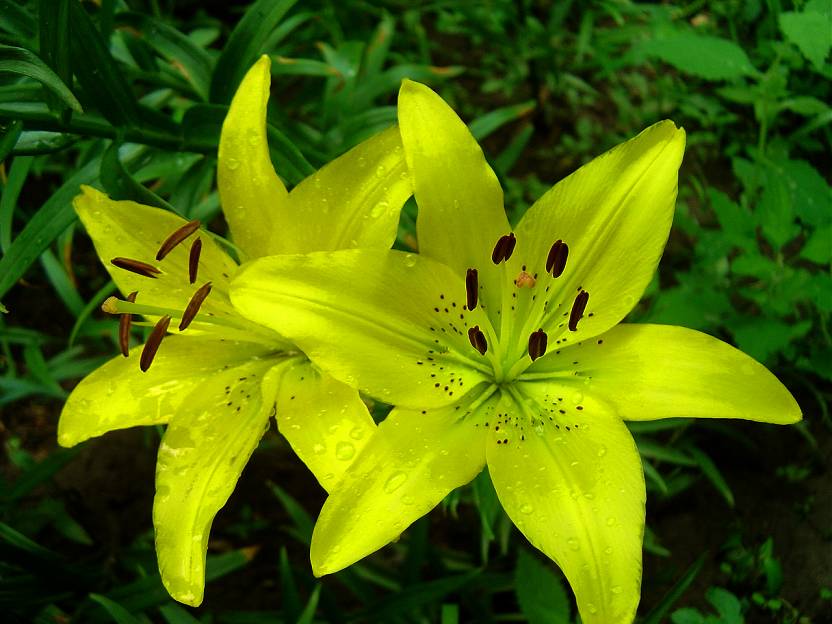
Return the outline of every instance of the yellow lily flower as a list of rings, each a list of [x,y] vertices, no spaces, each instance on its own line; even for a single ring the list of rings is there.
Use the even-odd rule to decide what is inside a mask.
[[[244,467],[275,414],[279,430],[326,489],[332,489],[351,460],[367,442],[376,427],[357,391],[316,369],[294,344],[276,330],[245,320],[231,306],[228,292],[237,264],[196,222],[188,222],[172,213],[126,201],[113,201],[88,186],[73,203],[111,277],[129,300],[108,300],[104,309],[121,315],[120,333],[124,355],[108,362],[81,381],[67,400],[58,425],[59,444],[67,447],[109,431],[139,425],[168,424],[158,454],[153,517],[159,566],[163,583],[175,600],[197,606],[203,598],[206,549],[212,520],[231,494]],[[389,248],[395,239],[400,209],[412,192],[397,127],[374,136],[324,167],[288,192],[271,165],[266,138],[266,108],[270,86],[269,58],[264,56],[246,75],[233,100],[222,129],[219,151],[218,183],[223,211],[242,259],[299,251],[332,250],[359,246]],[[130,315],[141,314],[157,323],[145,346],[128,350]],[[161,340],[168,330],[177,334]]]
[[[334,573],[390,542],[455,488],[471,481],[486,464],[504,509],[529,541],[560,565],[573,589],[585,624],[631,623],[639,603],[646,488],[637,447],[623,421],[673,417],[738,418],[785,424],[801,419],[794,397],[763,366],[729,345],[704,334],[676,326],[618,324],[635,305],[653,275],[670,231],[686,134],[670,121],[660,122],[599,157],[558,183],[531,207],[513,231],[506,218],[500,184],[465,125],[439,96],[423,85],[405,81],[399,95],[399,124],[419,212],[417,225],[421,256],[373,249],[261,259],[254,262],[232,282],[231,301],[246,317],[289,335],[321,367],[343,381],[396,406],[349,468],[322,508],[314,533],[310,558],[316,575]]]

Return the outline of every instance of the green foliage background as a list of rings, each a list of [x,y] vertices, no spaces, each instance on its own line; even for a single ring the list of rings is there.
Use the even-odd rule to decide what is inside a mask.
[[[118,433],[69,451],[55,448],[54,433],[61,402],[76,381],[117,352],[115,323],[97,310],[114,290],[69,206],[81,182],[223,228],[214,181],[218,133],[228,102],[245,70],[262,52],[272,55],[270,149],[277,169],[289,185],[395,120],[395,94],[404,76],[431,84],[468,120],[505,187],[507,205],[514,219],[550,185],[599,153],[664,117],[687,128],[688,142],[673,232],[659,272],[631,320],[678,324],[706,331],[735,344],[770,367],[798,397],[807,421],[789,431],[731,423],[657,422],[631,426],[644,459],[649,495],[643,623],[825,622],[831,609],[829,484],[832,278],[832,193],[829,182],[832,123],[832,4],[829,0],[690,2],[407,1],[262,0],[252,3],[140,0],[0,0],[0,309],[0,432],[4,445],[0,485],[0,610],[20,622],[443,622],[571,622],[577,615],[558,569],[531,551],[501,512],[487,474],[454,494],[389,548],[331,579],[313,580],[306,557],[313,519],[323,497],[275,431],[267,437],[213,533],[206,605],[192,612],[168,600],[156,574],[149,518],[156,431]],[[414,246],[415,204],[404,212],[398,246]]]

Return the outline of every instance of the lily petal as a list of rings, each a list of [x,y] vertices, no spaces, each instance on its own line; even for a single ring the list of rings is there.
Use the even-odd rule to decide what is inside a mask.
[[[71,393],[62,411],[58,425],[58,441],[62,446],[69,447],[109,431],[143,425],[166,424],[175,413],[186,405],[190,392],[226,366],[234,367],[267,354],[267,348],[253,343],[234,342],[198,337],[168,336],[155,358],[152,367],[146,372],[140,372],[138,361],[142,346],[132,349],[128,358],[120,356],[109,361],[84,378]]]
[[[73,200],[74,208],[94,243],[96,251],[112,278],[123,294],[139,291],[137,302],[183,310],[197,289],[206,282],[213,282],[213,291],[201,306],[201,311],[227,316],[235,314],[227,298],[228,281],[238,266],[209,236],[201,235],[202,248],[199,264],[197,284],[189,285],[189,239],[176,247],[160,262],[154,260],[161,244],[173,232],[186,224],[185,220],[171,212],[126,201],[114,201],[92,187],[81,186],[82,193]],[[111,260],[117,257],[125,257],[152,264],[162,271],[156,278],[145,277],[112,265]]]
[[[469,313],[464,321],[459,319],[465,291],[464,283],[448,267],[424,257],[387,250],[344,250],[295,256],[275,256],[254,261],[242,270],[232,286],[232,301],[241,314],[259,324],[276,329],[300,347],[310,359],[336,378],[368,395],[405,408],[437,407],[450,404],[486,378],[484,364],[468,341],[465,322],[474,322],[482,312]]]
[[[276,418],[279,429],[300,458],[327,491],[332,491],[355,456],[359,454],[373,434],[376,426],[366,406],[357,391],[327,375],[318,371],[307,359],[291,359],[283,366],[276,402]]]
[[[487,286],[494,283],[496,270],[491,261],[492,250],[500,237],[509,234],[511,229],[504,211],[502,189],[496,176],[487,162],[481,149],[464,123],[442,98],[425,85],[405,80],[399,92],[398,115],[402,139],[418,207],[417,230],[420,253],[445,263],[464,278],[467,268],[477,268],[481,273],[480,278]],[[487,287],[482,291],[489,308],[496,311],[500,288]]]
[[[602,409],[592,409],[593,417],[571,416],[568,431],[564,422],[557,430],[546,417],[536,429],[527,429],[522,440],[517,433],[493,432],[487,445],[487,464],[498,496],[507,514],[531,543],[555,561],[564,572],[575,594],[582,621],[586,624],[628,624],[633,621],[639,600],[642,568],[641,554],[645,512],[645,486],[638,451],[624,423]],[[540,386],[540,390],[530,390],[529,395],[546,390],[542,384],[527,384]]]
[[[289,196],[292,216],[273,229],[270,254],[302,253],[352,248],[390,248],[395,240],[401,208],[412,193],[398,128],[392,127],[366,140],[304,180],[292,190]]]
[[[278,376],[269,371],[269,365],[260,361],[225,370],[194,390],[169,424],[159,448],[153,514],[158,562],[163,583],[173,598],[190,606],[199,606],[203,598],[206,553],[210,529],[214,517],[230,496],[243,469],[267,428]]]
[[[233,98],[222,128],[219,147],[217,180],[223,212],[229,225],[234,242],[249,259],[270,254],[270,237],[275,228],[290,221],[292,217],[289,207],[288,194],[283,183],[275,172],[269,154],[266,130],[267,108],[270,85],[270,58],[264,54],[246,74]]]
[[[598,397],[613,406],[620,417],[626,420],[649,420],[672,417],[737,418],[779,424],[789,424],[801,420],[801,410],[789,391],[763,366],[737,349],[704,333],[682,327],[644,324],[621,324],[600,337],[563,350],[559,355],[536,362],[529,370],[530,374],[556,373],[566,365],[579,371],[581,383],[587,377],[592,378],[588,385],[581,384],[586,394]]]
[[[482,470],[485,460],[485,431],[474,427],[471,421],[461,420],[456,405],[422,412],[395,408],[380,425],[363,451],[348,469],[342,480],[324,504],[313,533],[311,548],[312,567],[316,577],[337,572],[398,538],[402,531],[433,508],[452,490],[469,482]]]
[[[579,288],[590,293],[587,318],[581,321],[574,338],[582,340],[601,333],[619,322],[636,304],[653,275],[667,240],[674,211],[678,174],[685,143],[685,133],[670,121],[662,121],[650,127],[635,137],[598,157],[555,185],[530,208],[518,224],[516,262],[528,265],[531,272],[539,272],[550,291],[548,296],[539,298],[539,306],[544,299],[564,303],[567,315]],[[546,261],[552,245],[559,239],[568,245],[568,259],[563,274],[556,279],[546,275]],[[552,323],[562,322],[559,315]]]

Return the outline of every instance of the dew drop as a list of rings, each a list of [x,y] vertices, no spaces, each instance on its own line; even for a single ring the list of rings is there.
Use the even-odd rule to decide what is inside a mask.
[[[531,514],[534,510],[533,506],[528,503],[524,503],[520,508],[521,513],[526,514],[526,515]]]
[[[415,501],[413,497],[408,495],[406,495],[401,498],[403,504],[408,506],[413,505]]]
[[[416,263],[416,259],[414,254],[406,254],[404,260],[404,262],[405,266],[410,268],[414,267]]]
[[[597,455],[599,458],[605,456],[607,452],[607,447],[605,446],[600,446],[597,451]]]
[[[621,586],[616,585],[611,587],[611,592],[614,594],[619,594],[623,591],[622,590]]]
[[[351,459],[355,454],[355,446],[350,442],[342,441],[337,444],[335,452],[337,459],[344,461]]]
[[[598,612],[598,608],[592,603],[587,603],[587,609],[591,614],[595,614]]]
[[[312,449],[315,454],[319,455],[323,454],[326,450],[326,449],[325,445],[318,443],[316,443],[313,447],[313,449]]]
[[[382,165],[379,165],[376,170],[376,176],[379,178],[385,177],[384,176],[386,172],[386,168]]]
[[[359,426],[354,426],[349,433],[350,437],[355,440],[361,440],[364,435],[364,429]]]
[[[399,471],[394,473],[389,477],[385,483],[383,488],[386,493],[392,493],[399,489],[407,479],[407,475],[403,472]]]
[[[237,159],[233,158],[228,158],[225,163],[227,169],[233,171],[239,168],[240,164],[240,163]]]
[[[616,521],[615,517],[609,516],[606,521],[606,525],[611,527],[612,526],[614,525]]]
[[[387,212],[389,208],[389,203],[386,201],[380,201],[371,209],[370,216],[373,218],[379,218]]]
[[[571,550],[577,551],[579,548],[579,544],[576,538],[570,538],[567,540],[567,544]]]

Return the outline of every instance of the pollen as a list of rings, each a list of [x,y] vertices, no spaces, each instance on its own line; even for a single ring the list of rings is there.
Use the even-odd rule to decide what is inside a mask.
[[[536,280],[535,278],[524,270],[518,276],[514,281],[514,284],[519,288],[531,288],[535,286]]]

